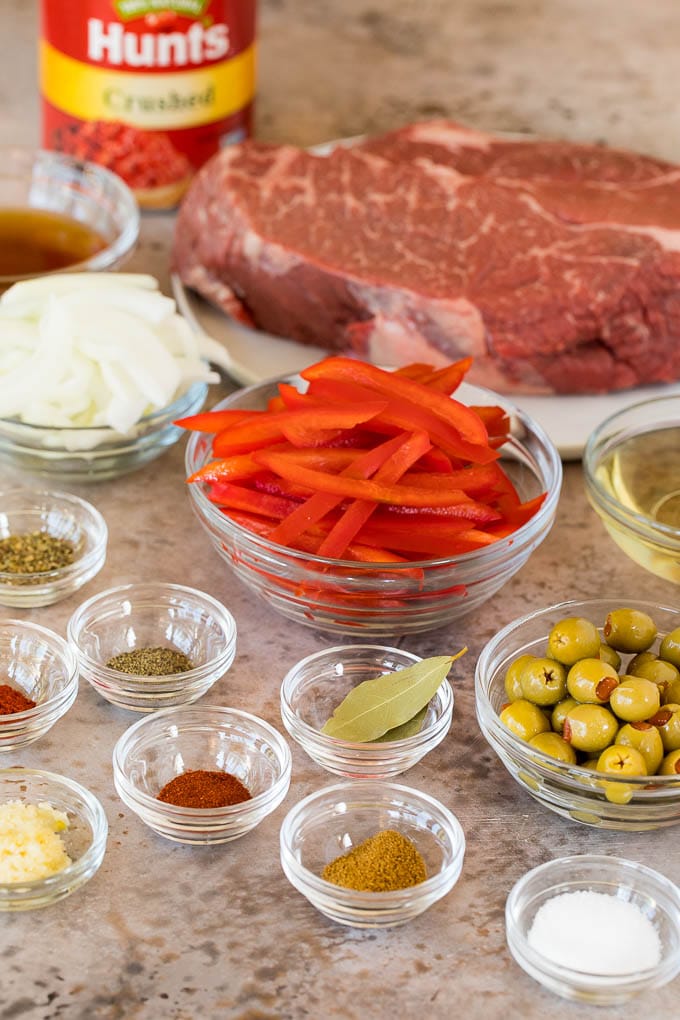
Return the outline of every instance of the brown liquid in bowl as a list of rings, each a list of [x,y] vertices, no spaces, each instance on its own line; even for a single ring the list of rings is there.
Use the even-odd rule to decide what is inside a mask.
[[[29,275],[39,275],[68,267],[84,261],[105,248],[107,243],[103,237],[87,225],[60,213],[36,208],[0,208],[0,277],[11,277]]]

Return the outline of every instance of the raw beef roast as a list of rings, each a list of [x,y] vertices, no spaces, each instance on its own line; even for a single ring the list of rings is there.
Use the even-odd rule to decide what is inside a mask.
[[[470,379],[499,391],[600,393],[680,376],[680,170],[641,156],[564,143],[505,142],[438,122],[403,130],[323,157],[288,146],[248,142],[225,149],[198,173],[181,208],[175,235],[174,266],[184,282],[237,318],[273,334],[334,349],[349,349],[377,363],[394,365],[417,360],[439,365],[467,354],[475,358]]]

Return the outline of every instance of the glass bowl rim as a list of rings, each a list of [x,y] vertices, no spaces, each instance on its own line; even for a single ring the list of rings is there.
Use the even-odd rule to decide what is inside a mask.
[[[29,440],[32,435],[38,436],[47,433],[68,437],[77,434],[91,435],[104,434],[100,443],[92,447],[71,450],[66,447],[50,447],[49,449],[56,452],[60,449],[66,449],[72,457],[87,455],[95,451],[101,443],[122,443],[146,439],[149,432],[156,425],[161,427],[167,424],[176,424],[171,420],[183,413],[186,408],[199,401],[204,402],[208,392],[208,383],[198,380],[189,384],[168,404],[144,415],[136,421],[128,432],[122,433],[107,425],[75,426],[53,426],[24,421],[14,418],[0,418],[0,437],[3,426],[10,427],[14,433],[23,432]],[[135,436],[136,428],[143,430]]]
[[[292,768],[292,756],[287,741],[277,729],[265,720],[247,711],[224,706],[213,706],[192,704],[165,708],[144,716],[129,726],[115,743],[112,754],[114,777],[138,808],[163,815],[169,820],[179,822],[183,819],[208,822],[223,820],[227,822],[237,816],[247,813],[256,812],[278,796],[289,785]],[[247,724],[251,732],[257,731],[266,737],[267,742],[274,752],[281,773],[270,787],[242,802],[217,808],[194,808],[175,805],[161,801],[138,788],[128,777],[123,764],[139,736],[139,732],[172,715],[187,716],[191,714],[203,717],[208,724],[212,715],[219,726],[219,718],[224,719],[224,725],[228,727],[230,718]]]
[[[307,566],[322,568],[332,566],[351,570],[354,574],[378,573],[394,575],[420,569],[448,567],[454,564],[482,564],[489,570],[497,560],[504,560],[510,553],[520,551],[525,543],[544,528],[553,519],[562,486],[563,470],[559,452],[540,423],[504,396],[482,387],[466,384],[491,403],[500,405],[540,442],[551,477],[547,479],[546,497],[538,511],[512,534],[480,549],[472,550],[452,556],[393,563],[363,562],[325,557],[280,545],[241,526],[222,513],[207,497],[200,484],[189,484],[189,494],[194,508],[200,517],[212,522],[232,536],[266,551],[272,556]],[[304,382],[300,374],[293,372],[275,376],[238,389],[212,407],[211,411],[227,409],[233,401],[273,386],[280,382]],[[197,448],[206,433],[194,431],[190,434],[185,451],[185,471],[188,476],[198,469]],[[519,445],[517,439],[510,433],[507,446]]]
[[[636,794],[652,804],[661,795],[668,795],[668,791],[676,790],[680,798],[679,776],[619,776],[596,772],[592,769],[562,761],[536,748],[531,748],[531,756],[527,750],[529,746],[504,725],[495,711],[488,695],[484,669],[488,670],[487,662],[504,639],[539,617],[565,610],[564,616],[572,609],[606,601],[612,605],[675,613],[680,619],[680,609],[647,600],[623,598],[617,600],[608,596],[568,600],[535,610],[508,623],[485,644],[478,657],[475,668],[475,700],[477,718],[484,737],[490,730],[499,739],[513,749],[515,757],[524,761],[530,757],[530,764],[538,769],[547,781],[554,780],[556,774],[562,778],[579,783],[583,796],[588,797],[592,791],[583,791],[582,784],[584,777],[610,786],[632,787]],[[489,718],[490,722],[480,719],[480,712]],[[646,789],[653,784],[654,789]]]
[[[415,788],[389,781],[369,779],[350,779],[317,789],[300,800],[289,809],[280,827],[280,856],[308,890],[323,897],[338,900],[355,907],[387,908],[415,898],[421,899],[439,892],[462,868],[466,847],[464,830],[457,816],[436,798]],[[401,799],[410,803],[419,802],[436,815],[446,830],[452,853],[452,860],[434,874],[414,886],[392,891],[360,891],[337,885],[324,879],[305,866],[295,855],[292,849],[292,837],[299,827],[300,819],[320,802],[333,797],[340,803],[345,793],[358,799],[364,791],[366,796],[364,807],[370,806],[368,797],[369,791],[374,791],[372,801],[377,808],[388,800],[401,795]]]

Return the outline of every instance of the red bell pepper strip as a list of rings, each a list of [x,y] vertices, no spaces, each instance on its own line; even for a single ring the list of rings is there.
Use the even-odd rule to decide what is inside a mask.
[[[540,508],[546,497],[544,493],[527,501],[508,508],[503,511],[504,520],[490,526],[488,530],[498,537],[505,537],[512,534],[520,527],[530,520]]]
[[[424,376],[418,380],[431,390],[437,390],[449,395],[457,389],[472,366],[473,360],[470,356],[438,369],[432,369],[429,375]]]
[[[215,434],[230,426],[259,416],[262,412],[253,410],[226,409],[204,412],[176,420],[174,424],[188,430]]]
[[[428,433],[432,442],[451,457],[475,463],[487,463],[497,459],[498,455],[489,445],[486,437],[483,446],[471,443],[462,437],[459,431],[436,415],[423,403],[417,403],[401,398],[391,398],[384,410],[371,419],[368,427],[374,431],[386,432],[422,430]],[[312,382],[306,396],[324,406],[337,402],[365,402],[375,396],[372,390],[360,384],[349,381],[323,378]],[[443,397],[445,401],[451,398]]]
[[[416,470],[409,470],[402,480],[407,484],[418,485],[431,488],[439,486],[461,489],[471,496],[487,495],[489,499],[495,495],[506,490],[498,476],[502,473],[496,462],[485,465],[471,465],[465,468],[453,470],[447,473],[439,473]]]
[[[486,441],[483,447],[469,442],[463,438],[458,430],[435,415],[429,407],[402,398],[389,400],[388,406],[371,420],[367,427],[378,432],[410,431],[420,429],[427,431],[433,443],[437,444],[447,455],[463,462],[486,463],[496,459],[498,455]],[[319,379],[312,382],[307,395],[323,405],[338,402],[364,402],[373,398],[374,392],[361,384],[340,380]]]
[[[388,522],[376,516],[360,529],[354,541],[371,545],[380,536],[380,541],[388,548],[401,552],[417,554],[423,558],[439,558],[491,544],[497,540],[497,536],[470,527],[469,522],[432,519],[420,520],[417,526],[399,522]]]
[[[405,558],[380,547],[360,545],[353,543],[346,550],[347,559],[363,562],[384,564],[409,562]],[[271,522],[257,515],[235,510],[229,510],[229,517],[237,524],[263,537],[269,538],[273,529]],[[316,533],[301,535],[296,545],[299,550],[316,554],[326,532],[317,529]]]
[[[468,443],[486,448],[488,437],[483,423],[478,416],[466,406],[442,393],[427,388],[418,382],[379,368],[366,362],[342,357],[331,357],[306,368],[300,373],[307,381],[322,378],[355,382],[390,400],[404,400],[427,408],[441,420],[453,427]]]
[[[313,495],[276,528],[271,537],[273,541],[287,546],[311,526],[320,520],[342,502],[343,496],[316,490]],[[404,436],[398,436],[381,444],[373,449],[365,452],[344,469],[340,477],[355,478],[367,478],[374,474],[379,468],[405,441]]]
[[[208,494],[208,498],[222,507],[226,507],[258,514],[278,520],[286,516],[298,505],[294,500],[283,497],[261,492],[242,486],[226,482],[217,482],[212,485]]]
[[[338,475],[330,475],[295,463],[294,458],[284,453],[277,453],[267,450],[258,450],[254,455],[256,460],[265,467],[289,480],[308,487],[313,490],[327,493],[350,499],[363,498],[382,503],[419,507],[449,506],[470,501],[468,497],[461,489],[446,490],[421,488],[416,486],[394,485],[386,485],[367,479],[351,478],[344,474]]]
[[[260,412],[257,417],[235,425],[218,433],[213,442],[213,454],[219,458],[253,451],[285,438],[296,446],[310,446],[321,445],[340,431],[368,421],[385,407],[385,401],[375,401],[361,406],[314,406],[307,409],[284,411],[276,413]]]
[[[359,530],[377,509],[377,503],[371,500],[359,499],[353,501],[341,516],[319,547],[319,555],[331,558],[341,558],[349,545],[354,539]],[[396,483],[408,470],[431,446],[427,433],[419,432],[409,437],[404,444],[389,457],[373,477],[376,482],[389,485]]]
[[[401,366],[394,370],[394,374],[402,376],[409,379],[421,381],[428,378],[435,370],[433,365],[422,363],[412,363],[407,365]]]

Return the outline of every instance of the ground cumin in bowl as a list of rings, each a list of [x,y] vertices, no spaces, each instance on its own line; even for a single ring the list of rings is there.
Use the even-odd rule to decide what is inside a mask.
[[[460,821],[443,805],[425,793],[394,783],[359,780],[348,781],[316,791],[293,807],[284,820],[280,834],[280,856],[282,868],[292,885],[329,919],[352,927],[375,928],[403,925],[425,911],[451,890],[461,874],[466,843]]]

